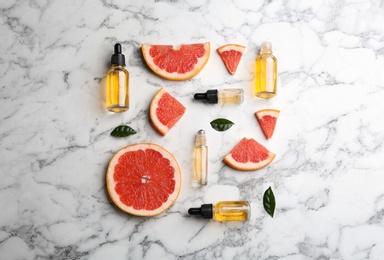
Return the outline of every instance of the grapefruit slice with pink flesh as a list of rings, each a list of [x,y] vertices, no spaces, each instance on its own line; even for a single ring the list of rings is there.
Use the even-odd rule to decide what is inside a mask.
[[[271,152],[266,148],[262,145],[253,139],[243,138],[231,151],[223,160],[226,164],[234,169],[242,171],[248,171],[257,170],[262,168],[268,165],[272,162],[275,157],[275,154]]]
[[[170,45],[154,45],[142,44],[141,48],[144,59],[146,63],[153,72],[159,76],[166,79],[180,81],[190,79],[199,73],[204,67],[209,59],[210,51],[210,42],[205,43],[183,44],[177,47]]]
[[[255,115],[264,134],[266,138],[267,139],[268,139],[272,138],[276,125],[277,119],[280,113],[280,111],[275,109],[264,109],[256,112],[255,111]]]
[[[181,185],[181,172],[178,163],[171,153],[158,145],[149,143],[141,143],[128,146],[121,149],[112,157],[107,170],[106,179],[107,191],[115,205],[122,210],[130,214],[138,216],[155,216],[167,210],[175,201],[178,197]]]
[[[241,45],[235,44],[229,44],[222,46],[217,49],[217,50],[228,71],[232,75],[236,73],[237,68],[246,47]]]
[[[152,123],[155,128],[160,134],[164,136],[180,119],[183,115],[185,113],[186,109],[177,99],[172,96],[167,92],[162,87],[155,95],[152,100],[150,106],[150,118]]]

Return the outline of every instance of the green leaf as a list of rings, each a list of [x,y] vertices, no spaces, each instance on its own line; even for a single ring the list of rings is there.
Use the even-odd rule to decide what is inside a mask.
[[[111,136],[118,137],[125,137],[136,134],[137,132],[135,130],[130,127],[126,125],[121,125],[117,127],[110,133]]]
[[[270,186],[265,192],[263,198],[263,202],[264,208],[269,215],[273,218],[276,204],[274,195],[272,190]]]
[[[210,123],[212,127],[213,128],[218,131],[225,131],[232,127],[234,124],[234,123],[227,119],[223,118],[219,118],[210,122]]]

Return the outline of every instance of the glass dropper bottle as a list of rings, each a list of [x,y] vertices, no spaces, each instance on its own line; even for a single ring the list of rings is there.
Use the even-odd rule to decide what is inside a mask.
[[[242,89],[224,89],[220,90],[214,89],[213,90],[209,90],[205,93],[197,93],[194,95],[194,99],[199,100],[206,101],[204,102],[215,104],[240,104],[243,102],[243,98],[244,94]]]
[[[250,204],[248,201],[220,201],[216,205],[210,204],[204,204],[199,208],[190,208],[188,211],[189,215],[198,215],[208,219],[213,219],[219,221],[245,221],[249,220],[251,211]]]
[[[114,53],[111,58],[111,66],[107,74],[107,95],[106,99],[107,103],[107,109],[112,112],[123,112],[129,110],[129,74],[125,67],[125,57],[122,52],[122,47],[120,43],[116,43],[114,47]]]

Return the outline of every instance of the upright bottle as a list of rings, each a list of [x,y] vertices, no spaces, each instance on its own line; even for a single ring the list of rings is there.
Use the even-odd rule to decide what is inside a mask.
[[[245,221],[249,220],[251,211],[249,201],[222,201],[215,205],[211,204],[204,204],[199,208],[190,208],[187,212],[191,215],[199,215],[204,218],[213,219],[219,221]]]
[[[111,58],[111,67],[108,72],[107,77],[107,109],[112,112],[123,112],[129,110],[129,74],[125,67],[125,57],[122,53],[122,48],[120,44],[116,43],[114,47],[114,53]]]
[[[262,98],[272,98],[276,95],[277,89],[277,61],[276,57],[272,53],[272,47],[271,43],[267,42],[263,42],[261,46],[260,54],[257,58],[255,63],[255,93],[257,97]]]
[[[203,130],[199,130],[196,136],[194,150],[194,165],[193,170],[194,170],[193,174],[194,186],[200,186],[207,185],[208,173],[208,148],[206,144],[206,138],[205,133]]]

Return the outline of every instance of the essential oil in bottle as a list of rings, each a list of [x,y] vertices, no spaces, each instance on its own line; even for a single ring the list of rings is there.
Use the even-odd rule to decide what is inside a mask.
[[[257,58],[255,64],[255,95],[260,98],[272,98],[276,95],[277,91],[277,61],[276,57],[272,53],[272,47],[271,43],[267,42],[263,42],[261,46],[260,54]]]
[[[240,104],[243,102],[243,98],[244,94],[242,89],[225,89],[219,90],[215,89],[213,90],[209,90],[205,93],[197,93],[194,95],[194,99],[199,100],[206,101],[204,102],[215,104]]]
[[[193,174],[194,186],[200,186],[207,185],[208,171],[208,148],[206,142],[206,138],[204,130],[199,130],[196,136],[194,150],[194,161]]]
[[[189,215],[198,215],[204,218],[213,219],[219,221],[245,221],[249,220],[251,211],[249,201],[222,201],[215,205],[211,204],[204,204],[199,208],[190,208],[188,211]]]
[[[114,53],[111,58],[111,67],[108,72],[107,77],[107,109],[112,112],[123,112],[129,110],[129,74],[125,67],[125,57],[122,53],[122,48],[120,43],[116,43],[114,47]]]

